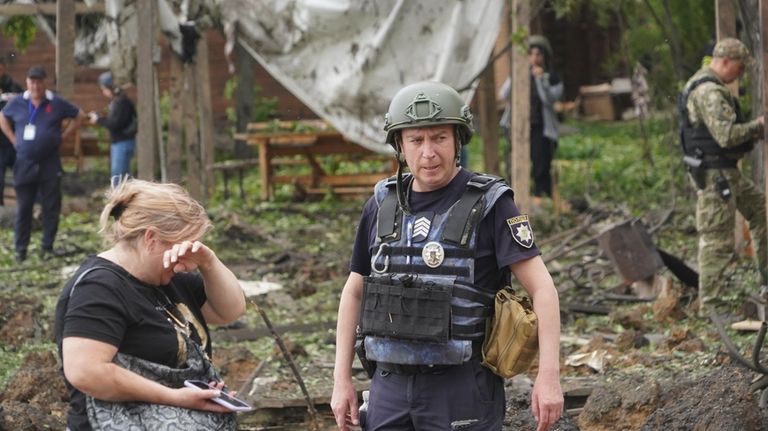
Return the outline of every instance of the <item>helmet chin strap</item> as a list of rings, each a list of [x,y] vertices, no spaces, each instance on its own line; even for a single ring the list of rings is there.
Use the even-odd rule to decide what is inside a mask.
[[[405,167],[405,162],[404,157],[400,151],[397,151],[396,155],[398,163],[398,167],[396,177],[396,190],[398,201],[400,207],[404,212],[409,214],[411,213],[410,208],[406,194],[406,188],[403,182],[403,171]]]

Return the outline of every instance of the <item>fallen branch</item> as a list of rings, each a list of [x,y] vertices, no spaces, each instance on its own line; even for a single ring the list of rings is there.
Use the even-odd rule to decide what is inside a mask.
[[[285,345],[281,337],[274,328],[270,320],[264,311],[253,298],[248,299],[255,308],[272,334],[286,361],[291,369],[298,384],[305,398],[310,417],[310,424],[313,431],[320,431],[320,423],[318,413],[311,398],[301,375],[294,361],[290,352]]]

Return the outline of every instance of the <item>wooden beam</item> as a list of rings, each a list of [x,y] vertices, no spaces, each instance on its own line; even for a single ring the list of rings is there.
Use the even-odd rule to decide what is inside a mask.
[[[530,85],[529,64],[526,47],[512,46],[512,91],[510,92],[512,111],[510,138],[511,148],[510,164],[511,170],[511,185],[515,193],[516,204],[522,213],[529,213],[531,208],[530,200]],[[511,8],[512,14],[512,22],[511,35],[520,32],[527,34],[530,11],[530,0],[512,0]]]
[[[56,41],[57,45],[55,66],[56,70],[56,88],[58,92],[62,97],[67,98],[73,94],[74,86],[74,57],[75,23],[74,0],[58,0],[56,3]]]
[[[184,98],[182,102],[183,112],[184,135],[186,150],[186,175],[184,175],[186,187],[192,197],[200,201],[203,196],[201,174],[202,167],[200,161],[201,150],[198,117],[198,111],[196,108],[196,92],[197,90],[195,68],[193,64],[184,64]]]
[[[736,37],[736,12],[733,0],[716,0],[716,28],[717,40]],[[741,213],[736,212],[734,228],[734,250],[742,256],[750,256],[754,255],[754,249],[751,245],[749,228],[744,217]],[[725,85],[734,97],[738,97],[739,83],[737,79]]]
[[[167,179],[169,182],[180,183],[182,176],[182,162],[183,154],[182,150],[183,136],[183,115],[182,102],[184,91],[184,80],[183,71],[184,67],[179,56],[173,53],[169,54],[170,70],[170,110],[167,139],[166,164]]]
[[[208,43],[207,35],[204,31],[198,41],[195,61],[196,71],[197,97],[198,115],[200,124],[201,156],[201,166],[205,167],[210,166],[214,161],[215,157],[215,144],[213,128],[212,100],[209,64]],[[203,202],[207,201],[208,197],[212,195],[214,182],[212,178],[213,173],[205,169],[200,169],[202,180],[201,189]]]
[[[499,124],[498,111],[496,101],[496,95],[493,63],[489,63],[483,73],[479,84],[478,93],[478,110],[480,125],[480,133],[483,144],[484,172],[494,175],[500,175],[499,162]]]
[[[759,4],[760,26],[762,47],[755,47],[755,50],[762,49],[762,64],[760,69],[762,72],[762,100],[763,108],[761,114],[768,112],[768,66],[767,62],[768,58],[768,0],[760,0]],[[763,167],[768,167],[768,151],[763,151],[762,154]],[[768,175],[764,175],[764,196],[768,189]],[[768,128],[764,128],[764,135],[763,140],[768,142]],[[766,265],[768,262],[760,262],[760,266]],[[767,218],[768,216],[768,202],[766,202],[767,210]]]
[[[717,25],[716,34],[718,40],[729,37],[736,37],[736,17],[734,4],[734,0],[716,0],[716,21]]]
[[[0,5],[0,16],[8,17],[15,16],[48,15],[57,15],[57,5],[63,2],[60,0],[55,3],[23,4],[4,4]],[[77,15],[96,13],[103,14],[105,11],[105,6],[103,0],[92,5],[88,5],[82,2],[73,2],[73,7],[71,4],[69,9]],[[64,3],[70,3],[69,1]]]
[[[248,125],[253,119],[255,93],[254,89],[255,81],[256,60],[237,42],[235,48],[235,53],[237,61],[237,91],[235,98],[237,121],[237,132],[241,133],[247,131]],[[250,153],[246,142],[242,140],[236,140],[234,152],[236,157],[248,157]]]
[[[146,180],[155,180],[155,156],[157,147],[156,140],[156,121],[154,104],[155,98],[154,92],[155,68],[153,61],[153,49],[155,42],[155,8],[156,2],[152,0],[137,0],[136,4],[137,8],[138,37],[137,44],[137,88],[138,92],[137,103],[138,122],[137,147],[138,178]]]

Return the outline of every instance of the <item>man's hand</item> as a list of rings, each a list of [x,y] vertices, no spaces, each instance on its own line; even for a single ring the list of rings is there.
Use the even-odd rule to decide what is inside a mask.
[[[537,431],[546,431],[562,416],[564,405],[564,399],[559,381],[559,373],[548,373],[540,371],[535,381],[532,394],[531,407],[532,412],[537,421]]]
[[[544,70],[542,67],[538,66],[532,66],[531,71],[534,77],[539,77],[543,75],[544,74]]]
[[[760,125],[764,125],[764,115],[761,115],[761,116],[757,118],[757,120]]]
[[[339,430],[344,431],[348,431],[350,425],[359,425],[358,414],[359,416],[357,394],[350,378],[343,382],[336,381],[334,385],[331,402],[331,406]]]

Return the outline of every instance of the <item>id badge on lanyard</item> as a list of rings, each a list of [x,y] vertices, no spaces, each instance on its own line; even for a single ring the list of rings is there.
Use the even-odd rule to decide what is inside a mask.
[[[36,133],[36,126],[33,124],[28,124],[24,127],[23,134],[23,139],[26,141],[31,141],[35,139]]]
[[[40,106],[34,107],[34,109],[32,103],[30,100],[28,103],[29,111],[29,115],[28,124],[24,127],[23,134],[23,140],[27,141],[31,141],[35,139],[36,135],[36,127],[33,123],[37,113]]]

